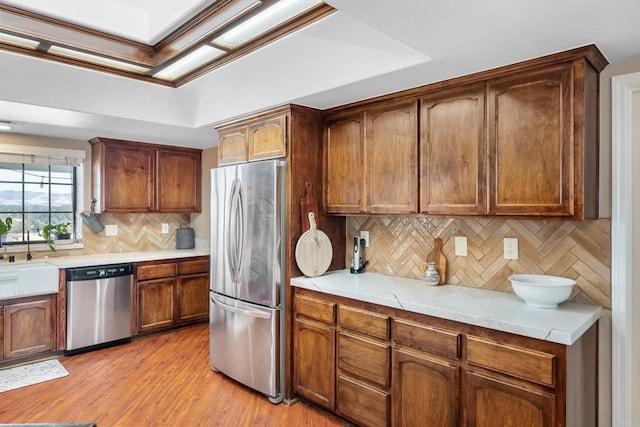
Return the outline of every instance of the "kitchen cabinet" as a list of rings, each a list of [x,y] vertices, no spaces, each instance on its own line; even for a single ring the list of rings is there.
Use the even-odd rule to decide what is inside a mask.
[[[335,215],[360,214],[482,215],[487,216],[546,217],[579,220],[598,217],[598,172],[599,73],[607,62],[594,45],[470,75],[332,109],[325,112],[325,210]],[[419,106],[419,129],[413,112],[415,105]],[[419,151],[419,166],[414,159]]]
[[[325,175],[324,179],[325,211],[335,213],[416,213],[418,208],[418,188],[417,101],[407,101],[367,109],[359,113],[328,117],[325,122]]]
[[[263,114],[258,116],[217,127],[219,140],[218,145],[218,165],[285,157],[287,153],[287,114],[281,111],[276,111]]]
[[[319,299],[296,295],[294,301],[293,360],[294,360],[293,389],[295,393],[316,404],[330,410],[334,410],[335,406],[335,304]]]
[[[295,393],[302,398],[321,404],[329,410],[359,425],[372,426],[401,425],[458,426],[484,426],[507,425],[546,426],[565,425],[595,426],[597,403],[597,364],[595,352],[597,345],[597,327],[592,327],[571,346],[516,335],[305,289],[295,288],[294,367]]]
[[[425,213],[459,215],[486,213],[486,171],[485,108],[485,85],[472,85],[472,86],[439,91],[420,98],[420,212]]]
[[[11,301],[0,307],[0,320],[2,320],[2,328],[0,328],[0,346],[3,359],[14,359],[49,352],[54,350],[55,341],[56,295],[50,295],[20,299]]]
[[[493,80],[488,85],[489,98],[488,111],[490,212],[496,214],[526,213],[540,215],[573,216],[574,178],[573,170],[575,157],[572,89],[573,64],[568,62],[544,67]]]
[[[135,264],[135,296],[136,330],[138,334],[153,331],[166,330],[181,326],[206,320],[208,316],[209,300],[209,257],[198,257],[191,259],[168,260],[144,262]]]
[[[392,327],[392,336],[396,345],[393,354],[393,409],[394,425],[456,426],[460,417],[458,402],[458,390],[460,343],[460,333],[402,319],[395,318]]]
[[[89,141],[92,145],[93,197],[97,200],[96,209],[101,212],[199,212],[201,208],[201,150],[103,138],[95,138]]]

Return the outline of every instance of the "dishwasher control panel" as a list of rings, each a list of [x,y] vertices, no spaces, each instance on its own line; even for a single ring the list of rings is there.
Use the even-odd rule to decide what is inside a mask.
[[[104,265],[87,267],[71,268],[66,270],[67,277],[67,281],[88,280],[124,276],[133,274],[133,264],[129,263],[124,264],[120,264]]]

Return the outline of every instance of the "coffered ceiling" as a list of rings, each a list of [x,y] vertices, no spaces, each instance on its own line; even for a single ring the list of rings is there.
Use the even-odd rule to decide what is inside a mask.
[[[433,0],[405,0],[372,2],[368,0],[325,0],[327,11],[289,35],[282,33],[262,45],[179,85],[154,83],[149,80],[130,78],[125,73],[110,74],[99,68],[82,68],[73,63],[46,60],[44,55],[26,55],[18,50],[0,50],[0,121],[16,122],[11,132],[86,140],[98,136],[199,147],[215,146],[217,141],[212,125],[235,117],[291,102],[322,109],[407,88],[434,82],[592,43],[598,46],[611,63],[640,56],[640,28],[637,24],[640,8],[638,0],[566,0],[562,2],[547,0],[516,2],[505,0],[444,2]],[[14,0],[0,2],[1,7],[23,9],[134,43],[155,48],[179,28],[220,3],[212,0]],[[0,28],[5,28],[6,19],[0,14]]]

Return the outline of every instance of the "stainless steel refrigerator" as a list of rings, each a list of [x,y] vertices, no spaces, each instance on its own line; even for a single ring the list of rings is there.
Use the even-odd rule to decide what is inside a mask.
[[[284,222],[285,162],[272,160],[220,167],[211,171],[211,273],[210,296],[210,359],[212,368],[266,395],[273,404],[283,400],[284,371],[284,283],[285,267]]]

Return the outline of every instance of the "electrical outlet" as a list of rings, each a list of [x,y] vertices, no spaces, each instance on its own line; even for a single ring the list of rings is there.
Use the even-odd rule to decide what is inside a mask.
[[[167,223],[162,223],[161,228],[161,233],[164,234],[168,234],[169,232],[169,224]]]
[[[117,224],[112,224],[114,225],[106,225],[105,230],[105,235],[108,236],[116,236],[118,233],[118,228]]]
[[[365,241],[365,247],[369,247],[370,243],[369,236],[369,231],[360,231],[360,239],[364,239]]]
[[[518,238],[504,238],[503,242],[504,246],[504,259],[511,259],[518,260]]]
[[[454,242],[455,244],[455,255],[458,256],[467,256],[467,237],[465,236],[455,236]]]

